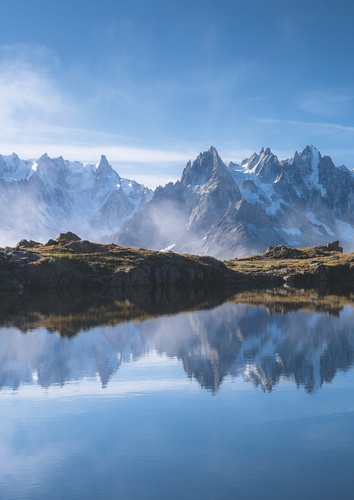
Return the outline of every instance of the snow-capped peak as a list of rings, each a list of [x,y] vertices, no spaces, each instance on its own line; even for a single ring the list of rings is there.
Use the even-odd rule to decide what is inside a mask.
[[[317,167],[319,162],[322,158],[322,157],[318,150],[312,145],[309,145],[305,147],[305,148],[299,156],[302,160],[307,161],[309,160],[307,159],[311,159],[311,164],[312,168],[313,168]]]
[[[115,172],[112,168],[107,159],[105,155],[101,155],[101,157],[100,162],[96,165],[95,170],[95,172],[101,176],[107,176],[114,172]]]
[[[31,162],[21,160],[14,152],[10,155],[0,155],[0,178],[8,182],[12,182],[25,179],[29,173],[31,169]]]
[[[208,182],[213,175],[217,175],[217,173],[228,172],[227,168],[222,161],[218,154],[217,150],[212,146],[209,150],[199,154],[196,160],[192,164],[189,160],[182,174],[181,183],[186,186],[201,186]]]
[[[269,147],[265,148],[267,149],[262,148],[259,154],[255,153],[248,159],[244,160],[241,164],[242,169],[244,174],[255,174],[260,178],[262,182],[269,183],[274,181],[278,174],[280,168],[280,164],[276,155],[274,155]]]
[[[97,165],[66,161],[62,156],[51,158],[46,152],[36,162],[20,160],[17,155],[0,156],[0,214],[3,214],[0,221],[0,230],[5,244],[12,245],[22,238],[44,241],[54,237],[60,232],[71,230],[79,234],[83,238],[98,241],[107,241],[108,235],[115,233],[124,221],[135,213],[141,205],[151,198],[152,191],[133,181],[121,179],[117,172],[113,169],[104,154]]]

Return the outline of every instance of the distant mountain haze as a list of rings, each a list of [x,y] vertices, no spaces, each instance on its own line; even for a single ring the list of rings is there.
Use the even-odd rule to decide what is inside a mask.
[[[110,241],[123,223],[152,198],[153,191],[133,181],[121,178],[108,162],[105,156],[102,156],[99,163],[95,165],[66,161],[62,157],[51,159],[45,153],[37,162],[21,161],[15,153],[9,156],[0,156],[0,230],[1,244],[11,245],[23,238],[46,241],[60,232],[73,231],[77,233],[83,238],[98,241]]]
[[[16,154],[0,157],[0,244],[12,245],[23,238],[45,241],[56,236],[59,232],[72,231],[84,239],[163,250],[212,255],[219,258],[228,258],[262,252],[270,245],[307,246],[323,244],[338,239],[347,252],[354,247],[354,173],[343,166],[336,167],[329,156],[322,156],[314,146],[308,146],[300,153],[296,152],[293,158],[280,161],[268,147],[237,164],[225,165],[214,147],[200,154],[193,162],[189,161],[184,169],[180,180],[153,191],[134,181],[121,178],[103,155],[97,165],[66,161],[62,157],[51,159],[45,154],[37,162],[21,160]]]

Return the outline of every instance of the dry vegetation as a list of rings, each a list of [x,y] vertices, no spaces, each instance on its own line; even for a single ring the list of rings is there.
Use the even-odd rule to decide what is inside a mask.
[[[327,246],[315,247],[310,247],[295,249],[290,249],[286,247],[271,247],[264,255],[255,255],[238,259],[232,259],[225,262],[228,268],[243,274],[250,274],[253,276],[271,275],[281,277],[286,281],[289,278],[301,275],[316,279],[320,274],[320,271],[325,269],[328,275],[335,279],[337,273],[339,278],[349,282],[352,278],[354,267],[354,254],[344,254],[340,248],[333,250],[332,243]]]

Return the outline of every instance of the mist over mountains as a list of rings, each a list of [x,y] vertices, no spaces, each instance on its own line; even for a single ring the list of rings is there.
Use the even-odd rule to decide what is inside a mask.
[[[222,259],[262,252],[270,245],[307,246],[323,244],[339,239],[347,252],[353,248],[354,206],[354,173],[344,166],[336,167],[330,157],[321,155],[313,146],[308,146],[300,153],[296,152],[293,158],[281,161],[267,147],[239,164],[231,163],[226,166],[213,146],[194,160],[188,162],[179,181],[157,188],[154,192],[134,181],[122,179],[103,155],[98,165],[88,165],[78,162],[68,162],[61,157],[53,159],[44,154],[37,162],[24,161],[14,154],[0,157],[0,231],[3,244],[13,244],[23,238],[45,241],[60,232],[71,230],[84,239],[157,249],[169,249],[173,251],[212,255]]]
[[[309,146],[289,160],[279,161],[269,148],[254,154],[239,165],[232,163],[228,166],[223,163],[215,148],[200,154],[194,162],[188,162],[180,181],[156,190],[152,200],[141,213],[137,212],[132,219],[124,223],[115,240],[121,244],[160,248],[169,248],[175,251],[208,254],[221,258],[229,258],[263,251],[270,245],[307,246],[323,244],[338,238],[347,249],[353,245],[354,201],[354,176],[346,167],[335,167],[330,157],[322,156],[313,146]]]
[[[130,180],[121,178],[108,162],[104,155],[96,165],[65,161],[62,157],[52,159],[45,153],[37,162],[21,160],[16,154],[7,156],[0,156],[0,230],[1,244],[12,245],[24,238],[45,242],[60,232],[75,231],[83,238],[95,241],[109,242],[125,220],[130,217],[152,198],[152,190]]]

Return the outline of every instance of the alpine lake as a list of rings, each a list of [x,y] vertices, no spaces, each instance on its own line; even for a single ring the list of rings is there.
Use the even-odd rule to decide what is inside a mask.
[[[354,296],[348,292],[341,295],[324,295],[314,291],[271,290],[212,297],[186,290],[146,295],[140,290],[125,296],[104,294],[56,293],[18,297],[5,296],[0,303],[0,395],[1,441],[0,498],[5,500],[72,499],[273,499],[351,499],[354,495]]]

